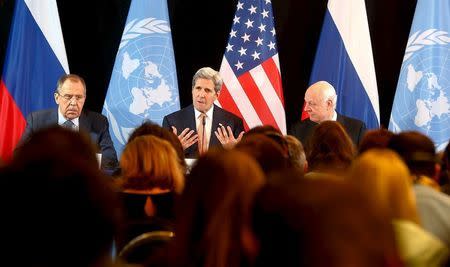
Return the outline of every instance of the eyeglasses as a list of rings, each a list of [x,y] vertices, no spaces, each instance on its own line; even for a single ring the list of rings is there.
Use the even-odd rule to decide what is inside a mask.
[[[64,99],[67,101],[71,101],[74,97],[76,101],[82,101],[86,98],[85,97],[84,95],[76,95],[66,94],[62,95],[58,93],[57,94],[59,95]]]

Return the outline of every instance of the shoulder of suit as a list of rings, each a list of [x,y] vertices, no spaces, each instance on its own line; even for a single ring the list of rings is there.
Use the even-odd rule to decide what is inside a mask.
[[[171,113],[165,116],[165,117],[170,118],[172,118],[180,116],[186,113],[186,112],[190,112],[191,110],[193,111],[192,105],[190,105],[177,111]]]
[[[309,127],[317,125],[318,124],[314,122],[309,119],[304,119],[306,120],[299,120],[295,122],[292,126],[292,127],[299,128]]]
[[[106,116],[103,115],[103,114],[96,112],[88,110],[84,110],[83,109],[81,117],[82,115],[86,116],[86,118],[89,118],[101,120],[107,120]]]
[[[341,115],[345,122],[346,120],[346,123],[350,123],[356,125],[362,125],[360,126],[364,125],[364,122],[358,119],[349,117],[342,115]]]
[[[57,113],[57,109],[46,109],[42,110],[39,110],[31,112],[28,116],[37,117],[43,116],[47,116],[53,113]]]

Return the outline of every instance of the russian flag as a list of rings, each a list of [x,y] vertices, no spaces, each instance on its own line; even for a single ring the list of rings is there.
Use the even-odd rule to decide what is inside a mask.
[[[361,120],[366,124],[367,128],[377,128],[380,126],[379,103],[375,71],[370,37],[365,4],[364,0],[329,0],[324,20],[320,38],[310,79],[310,84],[323,80],[327,81],[335,87],[338,98],[336,111],[343,115]]]
[[[0,82],[0,158],[7,161],[11,157],[13,150],[19,141],[26,125],[26,117],[30,112],[41,109],[56,107],[53,95],[58,78],[65,73],[69,73],[68,63],[61,29],[56,0],[17,0],[13,17],[5,59],[3,71]]]

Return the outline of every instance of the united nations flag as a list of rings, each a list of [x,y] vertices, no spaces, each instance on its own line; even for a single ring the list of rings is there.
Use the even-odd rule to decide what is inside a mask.
[[[448,142],[450,137],[450,49],[450,2],[437,0],[418,0],[412,26],[406,48],[390,118],[389,129],[395,132],[410,130],[420,131],[430,137],[435,143],[437,150],[443,150]]]
[[[110,123],[110,130],[116,151],[120,155],[131,131],[145,120],[150,120],[161,125],[164,116],[180,109],[176,69],[166,0],[132,0],[124,30],[114,66],[102,113],[107,117]]]

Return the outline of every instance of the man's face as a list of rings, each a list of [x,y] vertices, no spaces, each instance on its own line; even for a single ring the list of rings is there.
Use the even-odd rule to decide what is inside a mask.
[[[59,110],[63,115],[67,119],[74,119],[80,116],[82,110],[84,105],[86,96],[85,95],[85,89],[80,81],[74,81],[68,78],[63,84],[59,91],[54,94],[55,100],[58,105]]]
[[[193,104],[196,109],[201,112],[207,112],[212,106],[214,102],[217,98],[219,94],[215,92],[214,88],[214,84],[212,80],[204,79],[200,78],[198,79],[197,79],[194,86],[192,90]]]
[[[325,100],[322,89],[317,87],[310,87],[305,94],[305,110],[309,115],[312,122],[320,123],[326,120],[330,120],[334,114],[334,110],[333,105],[331,100]]]

